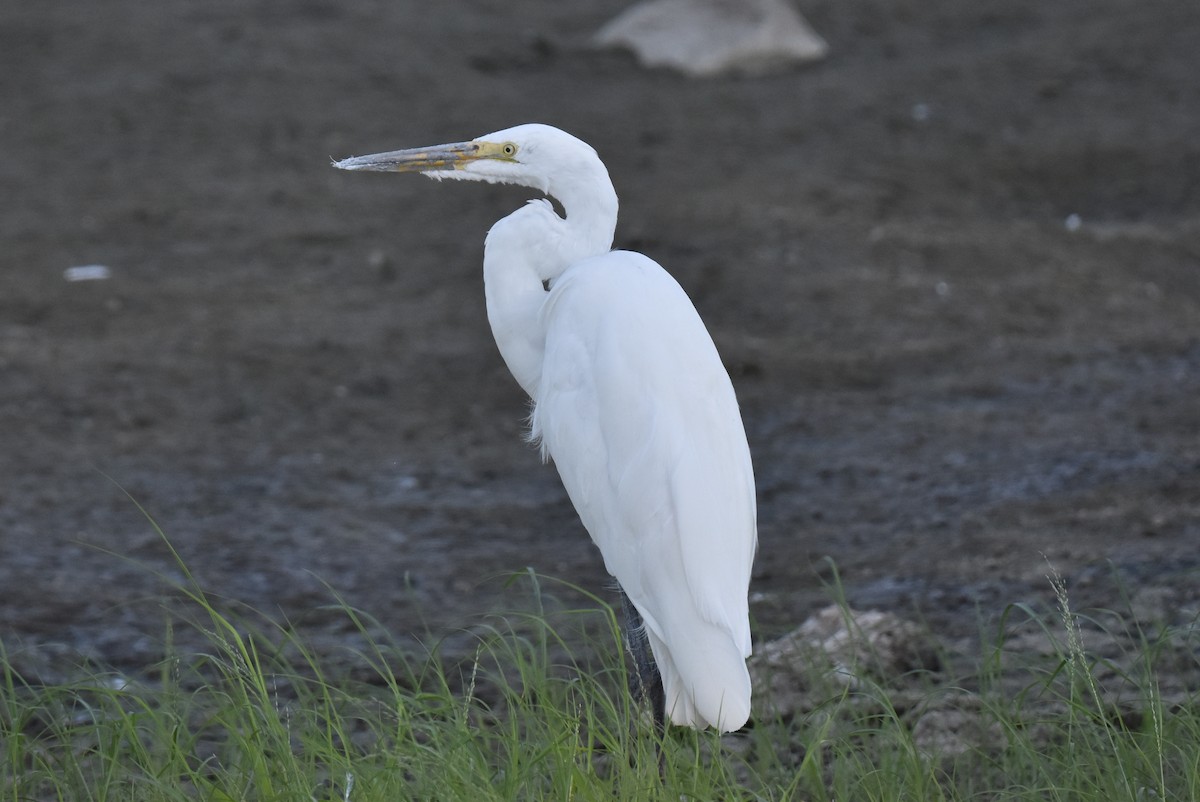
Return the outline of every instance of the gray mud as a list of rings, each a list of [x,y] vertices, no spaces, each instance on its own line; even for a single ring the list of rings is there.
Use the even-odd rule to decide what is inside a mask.
[[[214,2],[8,3],[0,13],[0,177],[6,209],[0,219],[0,631],[7,648],[39,651],[47,668],[86,656],[135,672],[162,654],[164,582],[180,571],[131,498],[149,510],[207,591],[289,619],[333,653],[352,636],[341,617],[324,610],[333,589],[399,636],[457,633],[488,611],[520,604],[502,578],[527,566],[604,594],[607,578],[554,475],[520,439],[527,405],[492,345],[483,309],[480,267],[483,233],[529,191],[335,172],[327,158],[453,140],[537,119],[591,141],[609,166],[623,203],[617,245],[645,251],[676,275],[705,317],[738,388],[759,479],[761,548],[752,590],[757,638],[777,637],[829,601],[833,562],[852,604],[917,616],[944,638],[972,637],[1016,601],[1048,607],[1053,564],[1081,606],[1121,607],[1125,595],[1161,588],[1174,616],[1196,607],[1200,492],[1200,5],[1116,2],[811,2],[802,10],[833,48],[826,63],[775,77],[694,82],[585,47],[587,36],[625,4],[456,3],[436,13],[413,2]],[[66,283],[63,269],[98,262],[113,270],[108,281]]]

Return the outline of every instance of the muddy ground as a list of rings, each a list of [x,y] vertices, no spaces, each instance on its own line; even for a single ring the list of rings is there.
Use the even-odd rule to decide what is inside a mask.
[[[328,158],[461,139],[530,120],[554,123],[593,143],[607,163],[623,202],[617,245],[647,252],[680,279],[707,321],[736,384],[757,469],[761,543],[752,593],[757,638],[776,637],[828,602],[833,560],[852,604],[918,616],[943,637],[970,638],[1014,601],[1048,606],[1050,564],[1065,576],[1077,605],[1122,607],[1124,594],[1146,600],[1168,624],[1196,616],[1200,587],[1200,5],[1098,1],[811,0],[801,8],[833,48],[825,63],[776,76],[695,82],[587,48],[587,37],[626,3],[503,2],[81,0],[6,4],[0,12],[0,436],[0,638],[49,672],[85,655],[136,672],[162,655],[164,576],[180,577],[168,550],[130,498],[146,506],[206,590],[290,619],[331,654],[349,637],[341,615],[322,611],[333,589],[395,633],[452,634],[522,599],[502,578],[527,566],[605,593],[605,571],[550,468],[520,439],[527,405],[490,341],[480,281],[484,232],[530,194],[528,190],[336,172]],[[65,268],[106,264],[109,280],[66,282]]]

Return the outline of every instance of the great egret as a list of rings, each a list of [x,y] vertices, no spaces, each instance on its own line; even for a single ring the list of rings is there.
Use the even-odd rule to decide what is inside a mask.
[[[606,168],[594,150],[579,139],[548,125],[525,124],[464,142],[350,158],[334,163],[346,170],[420,172],[431,177],[517,184],[537,189],[561,202],[565,219],[544,199],[533,200],[495,224],[487,235],[483,258],[487,314],[498,348],[513,376],[534,402],[531,437],[554,462],[576,510],[620,586],[629,621],[627,637],[636,665],[633,688],[653,701],[656,721],[729,731],[743,727],[750,714],[751,681],[744,661],[751,651],[747,593],[756,542],[756,501],[751,459],[734,391],[712,340],[686,293],[662,267],[642,254],[611,250],[619,204]]]

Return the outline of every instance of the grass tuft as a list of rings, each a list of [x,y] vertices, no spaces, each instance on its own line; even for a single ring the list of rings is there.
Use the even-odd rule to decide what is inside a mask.
[[[607,604],[585,594],[585,606],[573,609],[555,601],[553,582],[530,572],[513,578],[511,592],[531,603],[529,611],[485,618],[473,631],[474,649],[466,660],[446,660],[435,642],[421,654],[379,638],[379,623],[330,592],[353,637],[343,655],[320,652],[289,623],[209,598],[179,561],[183,579],[173,589],[188,602],[164,627],[164,659],[136,679],[98,666],[83,668],[69,681],[45,684],[26,674],[0,642],[0,801],[53,800],[309,800],[351,802],[413,800],[1136,800],[1200,798],[1200,722],[1194,693],[1165,699],[1159,681],[1162,660],[1196,660],[1196,627],[1138,631],[1135,650],[1097,655],[1089,643],[1116,643],[1104,629],[1129,628],[1115,613],[1086,617],[1072,610],[1065,581],[1053,574],[1058,611],[1014,605],[1001,618],[999,635],[986,638],[977,672],[959,684],[931,677],[914,698],[865,673],[850,683],[814,665],[815,708],[799,714],[758,715],[751,730],[724,737],[673,728],[660,743],[629,698],[618,618]],[[199,632],[206,648],[188,651],[175,647]]]

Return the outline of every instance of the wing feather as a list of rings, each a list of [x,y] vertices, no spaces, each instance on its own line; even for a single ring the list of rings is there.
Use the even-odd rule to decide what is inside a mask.
[[[749,452],[733,388],[711,339],[686,294],[662,268],[642,255],[618,251],[574,265],[557,280],[542,311],[547,347],[533,418],[534,431],[557,466],[567,491],[607,565],[647,622],[661,663],[672,666],[679,676],[663,677],[685,723],[741,726],[735,717],[748,713],[749,682],[742,659],[750,653],[747,592],[756,541],[754,484]]]

